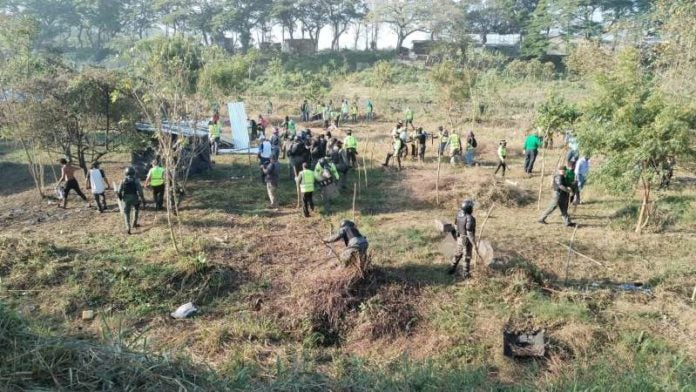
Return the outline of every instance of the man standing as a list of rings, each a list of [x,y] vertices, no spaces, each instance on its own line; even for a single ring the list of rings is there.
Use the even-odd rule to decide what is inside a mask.
[[[506,145],[506,141],[502,139],[499,143],[499,146],[497,152],[498,157],[499,161],[498,165],[495,171],[494,175],[497,175],[498,171],[502,168],[502,176],[504,179],[505,175],[507,166],[506,164],[507,150]]]
[[[308,165],[306,162],[302,164],[302,171],[298,173],[298,174],[295,180],[300,186],[300,190],[302,194],[303,206],[303,212],[305,217],[310,217],[310,210],[314,212],[313,194],[315,187],[315,178],[314,171],[308,169]]]
[[[373,121],[374,117],[373,116],[373,104],[371,100],[369,99],[368,99],[366,107],[366,120],[369,121]]]
[[[326,238],[323,242],[329,244],[343,239],[346,249],[341,253],[339,258],[345,267],[352,263],[361,270],[366,266],[367,260],[367,252],[369,244],[366,237],[361,234],[354,223],[349,220],[341,220],[339,229],[333,236]]]
[[[460,275],[465,279],[470,277],[470,267],[471,259],[474,249],[478,254],[478,249],[475,242],[476,220],[473,216],[473,211],[474,205],[472,200],[465,200],[462,204],[455,219],[456,234],[457,240],[457,249],[452,259],[452,263],[448,273],[457,275],[459,264],[463,256],[465,263],[465,271]]]
[[[408,128],[409,123],[413,129],[414,127],[413,122],[414,116],[413,111],[409,108],[411,107],[407,107],[405,111],[405,128]]]
[[[355,101],[351,106],[351,119],[353,123],[357,123],[358,119],[358,110],[357,101]]]
[[[568,213],[568,207],[571,190],[570,184],[567,183],[565,170],[565,166],[559,166],[556,174],[553,179],[553,197],[549,206],[537,222],[542,224],[546,224],[546,218],[557,208],[559,208],[562,216],[564,225],[567,226],[572,226],[574,225],[570,220]]]
[[[418,149],[418,158],[420,162],[424,162],[424,158],[426,147],[427,137],[427,133],[423,130],[422,126],[417,129],[416,141],[417,139]]]
[[[589,169],[589,158],[584,154],[576,163],[575,167],[575,171],[577,186],[578,194],[576,199],[578,204],[582,202],[580,198],[580,194],[584,187],[586,182]]]
[[[444,155],[445,149],[448,143],[449,139],[449,132],[442,127],[444,126],[439,126],[438,131],[439,129],[439,136],[438,134],[440,141],[438,151],[438,156],[440,157]]]
[[[387,155],[384,164],[381,166],[387,167],[389,166],[389,162],[391,158],[395,156],[398,164],[398,170],[401,170],[401,159],[400,155],[402,148],[402,143],[399,135],[393,136],[393,148]]]
[[[108,181],[104,173],[104,171],[99,168],[99,163],[95,161],[92,165],[87,178],[87,189],[91,191],[93,195],[99,212],[102,213],[106,210],[105,191],[108,187]]]
[[[345,122],[346,121],[348,120],[349,114],[349,105],[348,100],[344,98],[342,102],[341,111],[341,121]]]
[[[262,135],[260,139],[261,142],[259,146],[258,153],[259,162],[262,167],[270,162],[273,155],[272,146],[269,140]],[[262,170],[261,180],[265,183],[265,175]]]
[[[348,156],[349,162],[352,167],[356,167],[357,161],[357,140],[352,134],[352,130],[349,129],[343,143],[345,149]]]
[[[300,108],[301,112],[301,121],[305,122],[309,121],[309,113],[310,113],[308,101],[306,100],[305,99]]]
[[[87,199],[80,189],[79,184],[75,177],[75,173],[77,169],[73,166],[69,164],[65,158],[61,158],[59,161],[62,166],[61,169],[61,177],[58,182],[59,187],[65,182],[62,192],[63,200],[62,204],[62,208],[65,209],[67,205],[67,198],[71,190],[74,190],[77,195],[82,198],[85,203],[89,206]]]
[[[272,135],[270,140],[272,152],[272,155],[276,157],[277,160],[278,158],[280,153],[281,145],[281,139],[279,133],[278,127],[274,127]]]
[[[468,167],[472,167],[474,163],[474,157],[475,149],[477,146],[477,142],[474,135],[473,131],[469,131],[467,138],[466,152],[465,155],[466,164]]]
[[[456,165],[461,155],[461,141],[459,136],[457,132],[453,131],[448,140],[448,144],[450,149],[450,154],[451,158],[450,162],[452,165]]]
[[[165,171],[160,164],[158,160],[152,161],[152,167],[149,171],[146,178],[145,183],[145,187],[151,187],[156,210],[158,211],[163,209],[164,198],[165,190]]]
[[[219,144],[221,135],[221,131],[220,127],[217,122],[211,120],[208,125],[209,135],[209,140],[211,147],[211,153],[216,156],[218,153]]]
[[[132,167],[128,167],[125,171],[125,178],[117,191],[117,195],[123,204],[123,211],[127,233],[131,235],[131,227],[136,228],[141,226],[138,223],[139,211],[141,200],[144,205],[145,201],[142,188],[140,182],[135,176],[136,172]],[[132,226],[130,217],[132,208],[134,211],[134,217]]]
[[[279,179],[280,171],[280,165],[278,162],[278,156],[272,156],[269,163],[261,165],[261,169],[265,177],[266,186],[269,199],[270,203],[269,208],[273,208],[273,209],[278,207],[277,203],[276,194]]]
[[[530,176],[531,176],[536,158],[538,154],[538,150],[541,145],[541,141],[535,132],[531,132],[525,139],[523,148],[525,156],[525,172]]]

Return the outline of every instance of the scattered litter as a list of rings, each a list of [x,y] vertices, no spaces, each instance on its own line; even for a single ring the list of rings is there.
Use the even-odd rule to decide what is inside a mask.
[[[528,332],[514,332],[504,329],[503,334],[504,355],[508,357],[543,357],[545,354],[545,331],[543,330]]]
[[[637,283],[626,283],[617,285],[616,288],[617,291],[632,292],[637,292],[642,293],[647,295],[651,295],[652,293],[651,289],[643,285],[643,283],[635,282]]]
[[[83,310],[82,313],[81,317],[83,321],[88,321],[93,320],[95,316],[95,312],[92,310]]]
[[[193,315],[198,312],[198,309],[194,306],[192,302],[190,302],[180,306],[177,310],[170,314],[172,318],[179,319],[184,319],[189,317]]]

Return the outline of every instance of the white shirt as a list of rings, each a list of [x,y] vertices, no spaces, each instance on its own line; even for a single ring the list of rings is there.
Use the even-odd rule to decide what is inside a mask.
[[[100,194],[105,191],[106,185],[100,169],[90,169],[89,172],[91,191],[94,194]]]
[[[575,168],[575,173],[584,177],[586,176],[589,170],[589,161],[585,157],[581,157],[576,163]]]
[[[270,159],[272,155],[272,148],[271,144],[268,140],[264,140],[261,144],[259,148],[259,152],[262,159],[263,158]]]

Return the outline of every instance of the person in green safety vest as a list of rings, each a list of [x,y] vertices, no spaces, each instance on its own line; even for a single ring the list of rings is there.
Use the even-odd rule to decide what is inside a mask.
[[[314,211],[313,193],[315,189],[315,182],[316,180],[314,171],[308,169],[308,165],[306,161],[302,165],[302,170],[294,180],[299,184],[302,195],[303,205],[303,212],[305,217],[310,217],[310,210]]]
[[[398,164],[398,170],[401,170],[401,163],[400,152],[402,148],[403,143],[398,134],[393,137],[393,147],[391,151],[387,154],[386,159],[382,166],[387,167],[389,166],[389,162],[392,157],[395,156]]]
[[[413,122],[414,116],[413,111],[408,107],[407,106],[405,113],[405,126],[408,127],[409,123],[413,129],[414,127]]]
[[[506,140],[501,140],[498,147],[497,154],[499,160],[498,165],[495,171],[494,175],[497,175],[498,171],[502,168],[502,177],[505,177],[506,169],[507,169],[506,160],[507,155]]]
[[[357,139],[352,134],[352,130],[347,130],[347,135],[344,140],[343,144],[347,154],[349,163],[351,167],[356,167],[357,161]]]
[[[452,165],[456,165],[461,155],[461,141],[460,137],[456,131],[453,131],[449,137],[448,144],[450,149],[450,153],[451,159],[450,161]]]
[[[221,130],[219,125],[217,122],[209,121],[208,126],[209,134],[208,134],[211,147],[211,152],[213,155],[217,155],[218,151],[221,134]]]
[[[165,189],[165,172],[164,168],[160,165],[159,161],[156,160],[152,162],[152,167],[149,171],[146,178],[145,182],[145,186],[151,188],[153,197],[155,204],[156,210],[162,210],[163,208]]]
[[[358,115],[358,110],[357,101],[352,103],[350,110],[351,112],[351,119],[353,123],[357,123]]]

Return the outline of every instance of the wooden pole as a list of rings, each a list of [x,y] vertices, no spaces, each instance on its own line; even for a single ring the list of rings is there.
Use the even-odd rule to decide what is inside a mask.
[[[576,250],[569,247],[568,245],[557,242],[557,244],[562,246],[570,250],[577,255],[582,257],[595,263],[600,266],[604,266],[604,264]]]
[[[494,202],[489,209],[481,227],[481,229],[479,233],[479,237],[476,243],[476,247],[477,251],[475,253],[474,263],[472,264],[476,265],[478,261],[479,255],[478,251],[483,235],[484,230],[487,222],[495,206]]]
[[[693,291],[692,294],[691,298],[692,302],[695,301],[696,301],[696,286],[695,286]]]
[[[574,240],[578,228],[577,224],[573,231],[568,248],[568,254],[566,262],[565,271],[565,278],[564,282],[566,285],[568,280],[569,266],[570,260],[573,253],[573,249],[572,248]]]
[[[540,182],[538,195],[537,208],[538,212],[540,210],[541,202],[541,198],[543,187],[543,182],[545,166],[545,153],[546,149],[543,149],[542,152],[541,165],[541,169]]]
[[[365,161],[365,155],[363,155],[363,165],[362,165],[364,173],[365,185],[366,191],[368,187],[367,168]]]
[[[439,154],[438,156],[437,174],[436,179],[436,205],[440,206],[439,189],[440,170],[441,168],[441,157]]]
[[[357,185],[355,182],[354,185],[353,199],[352,206],[352,213],[353,221],[355,221],[355,209],[356,203],[357,189]]]
[[[294,179],[296,183],[297,204],[297,207],[295,208],[299,209],[301,204],[300,190],[300,186],[297,176],[298,178],[298,174],[296,169],[293,165],[293,170],[295,175],[294,178]]]

